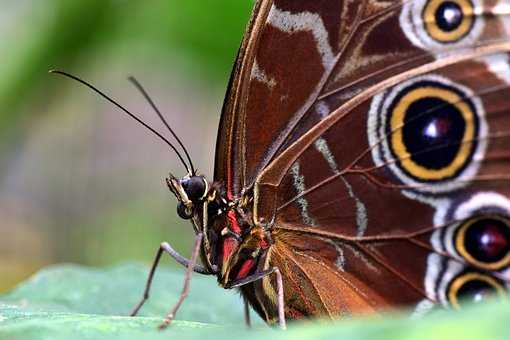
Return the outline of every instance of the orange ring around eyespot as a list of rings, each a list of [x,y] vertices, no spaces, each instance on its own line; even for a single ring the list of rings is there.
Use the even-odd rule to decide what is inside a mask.
[[[502,298],[506,298],[507,294],[505,287],[492,277],[484,274],[474,272],[470,272],[462,275],[454,279],[454,281],[450,284],[448,293],[447,293],[450,304],[456,309],[461,309],[458,298],[457,294],[460,288],[467,282],[474,280],[479,280],[489,284],[496,289],[498,295]]]
[[[416,178],[426,181],[439,181],[451,177],[467,163],[473,147],[473,141],[475,137],[475,113],[465,100],[458,94],[452,90],[446,89],[442,87],[425,86],[411,90],[401,98],[391,113],[390,127],[392,132],[391,143],[394,152],[400,162],[403,169]],[[449,165],[440,169],[429,169],[418,164],[412,160],[411,155],[407,150],[403,137],[403,130],[405,115],[410,105],[418,100],[427,97],[433,97],[447,102],[454,107],[461,113],[466,125],[463,138],[460,144],[460,148],[456,156]]]
[[[473,218],[462,224],[456,234],[455,247],[457,251],[467,262],[485,270],[489,270],[494,271],[499,270],[510,265],[510,252],[507,253],[504,258],[496,262],[490,263],[480,261],[476,259],[466,250],[465,245],[465,235],[468,228],[479,220],[488,218],[497,220],[503,222],[506,226],[510,228],[510,220],[496,215],[490,215],[486,216]]]
[[[440,5],[444,3],[444,0],[431,0],[426,5],[423,11],[422,17],[424,21],[424,26],[427,33],[434,40],[445,43],[454,42],[460,39],[467,34],[468,34],[473,25],[474,19],[474,6],[470,0],[449,0],[450,2],[454,2],[461,8],[463,15],[463,19],[460,25],[452,31],[448,32],[441,30],[437,25],[435,14]]]

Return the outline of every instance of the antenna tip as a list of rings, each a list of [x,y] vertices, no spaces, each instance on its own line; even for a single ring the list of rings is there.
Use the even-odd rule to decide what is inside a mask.
[[[130,82],[136,86],[136,87],[140,88],[141,86],[135,77],[131,75],[130,74],[127,78],[129,82]]]

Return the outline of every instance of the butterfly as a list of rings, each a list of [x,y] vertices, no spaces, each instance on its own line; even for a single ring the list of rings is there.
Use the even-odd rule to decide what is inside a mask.
[[[167,185],[178,201],[178,215],[191,220],[196,237],[191,259],[184,258],[165,242],[160,245],[143,298],[131,314],[136,314],[148,296],[153,274],[162,254],[166,252],[188,268],[181,298],[161,326],[168,326],[186,296],[192,272],[216,276],[221,288],[238,288],[247,303],[268,323],[285,327],[285,321],[313,317],[340,318],[346,316],[377,313],[405,306],[420,315],[439,307],[459,309],[465,301],[476,302],[507,295],[510,277],[510,52],[510,0],[258,0],[237,56],[224,104],[217,138],[214,179],[209,180],[197,173],[186,150],[182,160],[187,169],[184,177],[168,176]]]

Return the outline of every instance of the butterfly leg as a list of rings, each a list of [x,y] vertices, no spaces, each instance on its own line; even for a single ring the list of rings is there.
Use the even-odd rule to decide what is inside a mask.
[[[158,250],[145,285],[143,296],[133,309],[130,314],[130,316],[135,316],[146,301],[148,300],[153,278],[155,274],[156,269],[159,264],[161,257],[163,253],[167,253],[179,263],[187,268],[189,266],[191,261],[187,259],[181,255],[176,251],[166,242],[162,242]],[[205,275],[210,275],[212,274],[204,267],[195,263],[192,270],[196,272]]]
[[[262,279],[274,273],[276,275],[277,291],[277,301],[278,317],[279,325],[281,329],[286,329],[285,311],[284,298],[283,281],[281,273],[277,267],[272,267],[274,268],[264,271],[255,273],[245,278],[235,281],[234,281],[224,287],[229,289],[239,287]]]
[[[275,272],[277,284],[278,309],[279,325],[281,329],[286,329],[285,311],[284,308],[284,298],[283,281],[282,276],[278,268],[275,268]]]
[[[172,309],[166,316],[163,322],[159,327],[160,330],[162,330],[169,326],[173,320],[177,312],[181,305],[188,295],[192,276],[192,274],[194,271],[200,248],[201,248],[203,235],[204,234],[200,233],[196,235],[196,236],[191,258],[190,259],[187,266],[185,276],[183,288],[180,296],[177,302]]]
[[[244,300],[244,315],[245,323],[247,327],[247,328],[251,328],[250,308],[250,307],[248,302],[245,297]]]

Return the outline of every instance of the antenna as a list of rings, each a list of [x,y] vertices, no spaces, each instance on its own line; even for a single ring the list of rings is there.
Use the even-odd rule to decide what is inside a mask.
[[[178,143],[183,150],[190,165],[192,173],[190,174],[195,175],[195,168],[192,161],[190,156],[187,150],[180,139],[176,134],[155,104],[144,88],[136,78],[132,76],[128,77],[128,79],[141,93],[144,97],[149,103],[156,113],[160,119],[164,124]]]
[[[184,167],[188,173],[192,173],[181,155],[176,148],[172,143],[153,128],[144,122],[139,118],[110,97],[98,89],[94,86],[83,80],[73,75],[63,71],[57,70],[50,70],[49,73],[58,74],[67,77],[76,81],[84,85],[92,90],[108,101],[116,106],[133,119],[150,131],[171,147],[171,148],[176,154],[180,160]]]

